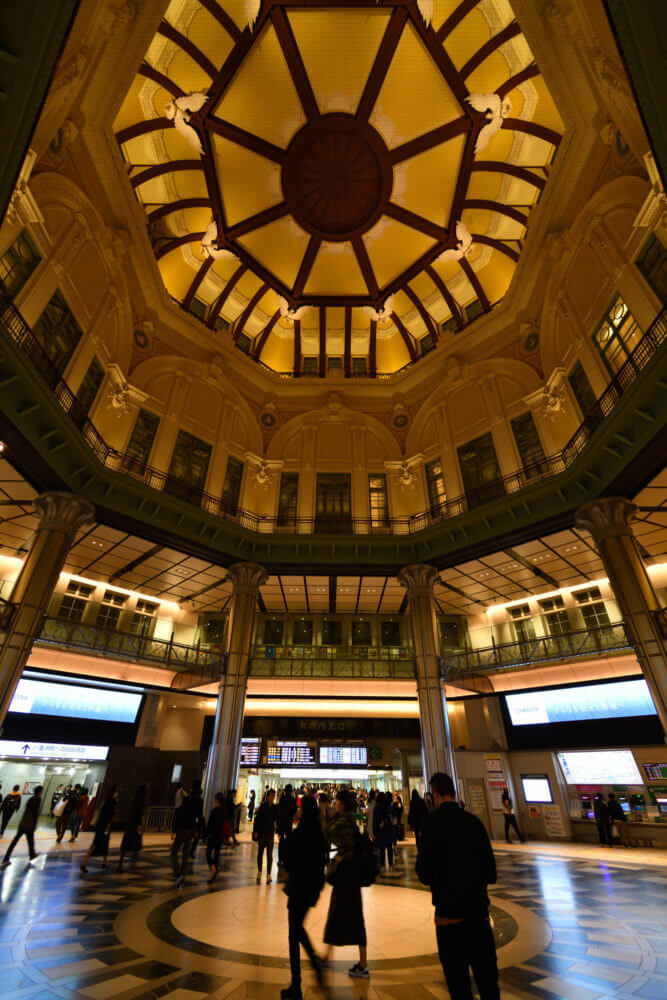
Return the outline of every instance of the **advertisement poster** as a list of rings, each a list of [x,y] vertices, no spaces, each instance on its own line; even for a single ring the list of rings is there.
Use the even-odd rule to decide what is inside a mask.
[[[532,820],[539,820],[541,814],[539,806],[529,806],[529,818]]]
[[[502,759],[496,755],[485,755],[485,762],[487,785],[489,797],[489,801],[492,812],[499,813],[503,812],[502,796],[503,790],[506,784]]]
[[[548,837],[566,837],[566,832],[560,808],[555,805],[544,805],[542,808],[542,815],[545,827],[545,831]]]

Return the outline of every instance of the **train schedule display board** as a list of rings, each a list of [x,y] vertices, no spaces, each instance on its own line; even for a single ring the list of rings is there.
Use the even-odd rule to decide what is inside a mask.
[[[260,761],[260,754],[261,742],[260,738],[242,738],[241,744],[239,765],[241,767],[258,768]]]
[[[320,744],[319,755],[319,764],[325,766],[353,766],[366,767],[368,764],[368,754],[366,746],[329,745]]]
[[[266,765],[272,765],[285,766],[304,765],[312,767],[317,765],[317,742],[271,741],[267,744],[266,753]]]

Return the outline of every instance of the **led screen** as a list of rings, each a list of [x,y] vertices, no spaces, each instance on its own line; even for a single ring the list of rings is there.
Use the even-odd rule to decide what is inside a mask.
[[[513,726],[569,722],[654,715],[657,714],[646,681],[640,679],[567,688],[547,689],[504,696]]]
[[[360,766],[367,766],[367,748],[360,746],[320,745],[319,758],[321,765]]]
[[[240,767],[250,767],[254,768],[258,767],[260,758],[260,738],[242,738],[240,754]]]
[[[552,803],[553,799],[550,786],[550,782],[546,776],[522,776],[521,780],[523,788],[524,799],[526,803]]]
[[[590,784],[633,785],[642,783],[642,779],[631,750],[610,750],[608,751],[592,751],[558,752],[557,756],[566,781],[568,785]]]
[[[143,695],[125,691],[48,682],[23,678],[19,682],[8,711],[26,714],[36,714],[113,722],[134,723]]]
[[[306,742],[291,742],[277,741],[267,744],[266,759],[267,765],[316,765],[316,743]]]

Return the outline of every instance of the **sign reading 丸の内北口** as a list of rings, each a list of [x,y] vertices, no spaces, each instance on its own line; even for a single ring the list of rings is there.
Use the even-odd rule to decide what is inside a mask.
[[[23,742],[18,740],[0,740],[0,755],[29,759],[41,758],[46,759],[83,760],[106,760],[108,755],[109,747],[89,745],[76,745],[30,741]]]

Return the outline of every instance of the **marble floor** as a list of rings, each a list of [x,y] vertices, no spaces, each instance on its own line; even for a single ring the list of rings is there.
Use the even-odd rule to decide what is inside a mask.
[[[91,835],[82,835],[79,845],[54,847],[50,831],[37,838],[40,855],[33,868],[19,849],[0,879],[0,1000],[274,1000],[289,980],[285,900],[280,883],[256,885],[253,847],[246,841],[226,854],[217,881],[210,887],[201,850],[183,889],[173,890],[166,837],[148,836],[136,872],[116,873],[114,841],[107,871],[93,858],[88,875],[81,876],[78,864]],[[667,861],[664,852],[607,850],[580,845],[532,845],[509,847],[497,844],[496,849],[500,879],[492,891],[492,911],[504,999],[579,1000],[667,999]],[[304,961],[304,995],[310,1000],[443,1000],[448,997],[437,958],[429,894],[413,876],[414,846],[400,847],[397,866],[363,893],[369,944],[371,982],[351,982],[345,972],[356,956],[354,949],[338,949],[327,989],[318,991]],[[329,889],[306,921],[315,943],[320,943]]]

